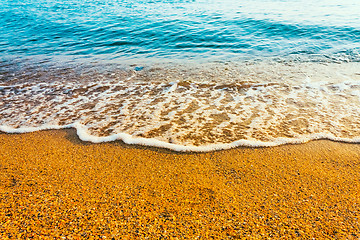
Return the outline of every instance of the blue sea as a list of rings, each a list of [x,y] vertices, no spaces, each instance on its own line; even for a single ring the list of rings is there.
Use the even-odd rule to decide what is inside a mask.
[[[360,142],[360,2],[356,0],[322,0],[318,1],[302,0],[245,0],[241,1],[219,0],[118,0],[92,1],[0,0],[0,131],[21,133],[49,129],[76,128],[80,138],[85,141],[99,142],[121,140],[127,143],[163,147],[180,151],[209,151],[240,146],[272,146],[290,143],[301,143],[316,139],[326,139],[349,142]]]

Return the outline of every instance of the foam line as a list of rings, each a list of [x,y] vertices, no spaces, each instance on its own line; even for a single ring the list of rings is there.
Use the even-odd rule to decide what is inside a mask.
[[[22,133],[26,133],[38,131],[45,130],[58,130],[63,129],[72,128],[74,124],[70,124],[68,125],[61,126],[57,125],[43,125],[39,127],[27,127],[15,128],[8,126],[0,126],[0,131],[8,133],[18,133],[18,134]]]
[[[0,85],[0,130],[11,133],[19,133],[50,129],[75,128],[80,139],[95,143],[121,140],[128,144],[136,144],[166,148],[177,151],[209,151],[232,148],[240,146],[255,147],[263,147],[306,142],[315,139],[323,138],[339,141],[356,142],[360,133],[360,117],[359,113],[360,97],[360,76],[354,73],[360,68],[360,63],[327,64],[311,63],[303,63],[285,64],[265,61],[253,64],[233,63],[225,65],[221,63],[192,67],[175,65],[139,71],[135,74],[125,69],[119,70],[112,69],[107,74],[90,69],[85,78],[67,72],[62,69],[52,69],[38,76],[38,71],[26,72],[27,79],[18,80],[20,74],[15,69],[9,80],[9,86]]]
[[[62,126],[54,125],[46,125],[39,127],[32,127],[14,128],[7,126],[0,126],[0,131],[8,133],[15,133],[17,134],[26,133],[44,130],[57,130],[71,128],[76,129],[77,135],[82,141],[96,143],[110,142],[120,140],[129,145],[140,145],[152,147],[166,148],[167,149],[180,152],[206,152],[231,149],[238,147],[270,147],[288,144],[299,144],[308,142],[312,140],[326,139],[334,141],[352,143],[360,143],[360,137],[354,138],[353,139],[336,137],[331,134],[316,134],[300,136],[299,138],[277,138],[272,141],[266,142],[255,140],[240,140],[224,144],[213,144],[202,146],[187,146],[164,142],[153,138],[147,138],[135,137],[125,133],[120,133],[109,136],[103,137],[94,136],[90,134],[85,126],[79,123],[70,124]]]

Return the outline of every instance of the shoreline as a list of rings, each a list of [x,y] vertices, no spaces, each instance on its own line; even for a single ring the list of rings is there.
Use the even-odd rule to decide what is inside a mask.
[[[188,153],[204,153],[209,152],[224,151],[239,148],[268,148],[286,145],[290,145],[305,144],[312,141],[319,141],[319,140],[336,142],[348,144],[360,144],[360,138],[352,138],[354,139],[336,137],[330,134],[321,134],[321,133],[305,135],[301,138],[281,137],[277,138],[272,141],[265,142],[260,140],[251,140],[241,139],[233,142],[195,146],[182,145],[163,141],[155,138],[135,137],[126,133],[119,133],[108,136],[95,136],[90,134],[84,126],[78,123],[61,126],[53,125],[45,125],[41,127],[34,127],[14,128],[6,126],[0,126],[0,134],[23,134],[44,131],[58,131],[67,130],[74,131],[77,136],[75,137],[82,141],[84,144],[89,143],[96,144],[118,142],[127,146],[142,147],[158,149],[165,149],[171,152]]]
[[[360,192],[360,144],[335,142],[328,140],[315,140],[302,144],[255,148],[243,147],[202,153],[178,152],[160,148],[136,145],[127,145],[119,141],[93,144],[79,140],[74,129],[63,129],[17,134],[0,133],[0,189],[1,193],[0,208],[0,238],[49,237],[81,238],[93,236],[119,239],[154,238],[220,238],[276,238],[283,237],[300,238],[323,237],[357,239],[360,235]]]

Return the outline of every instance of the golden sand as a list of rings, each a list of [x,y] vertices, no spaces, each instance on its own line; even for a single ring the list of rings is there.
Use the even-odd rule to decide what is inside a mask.
[[[187,239],[226,239],[241,238],[250,239],[271,238],[323,238],[356,239],[360,238],[360,144],[349,144],[327,141],[314,141],[306,144],[264,148],[243,148],[207,153],[178,153],[162,149],[125,145],[120,142],[93,144],[81,142],[73,130],[35,132],[27,134],[0,134],[0,239],[40,238],[45,239],[100,239]]]

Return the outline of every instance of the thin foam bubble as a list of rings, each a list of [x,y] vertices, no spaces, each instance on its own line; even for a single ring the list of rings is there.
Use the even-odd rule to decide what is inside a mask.
[[[156,66],[146,67],[139,71],[116,69],[106,73],[86,70],[86,74],[52,69],[41,74],[28,72],[24,76],[18,73],[0,86],[0,95],[3,100],[0,104],[0,131],[11,133],[20,133],[51,129],[75,128],[81,140],[97,143],[121,140],[126,143],[166,148],[177,151],[209,151],[232,148],[240,146],[262,147],[301,143],[316,139],[325,139],[348,142],[360,142],[360,117],[358,113],[358,107],[360,103],[360,76],[356,73],[360,63],[327,64],[319,63],[291,63],[261,62],[262,63],[224,64],[212,64],[193,67],[183,66]]]

